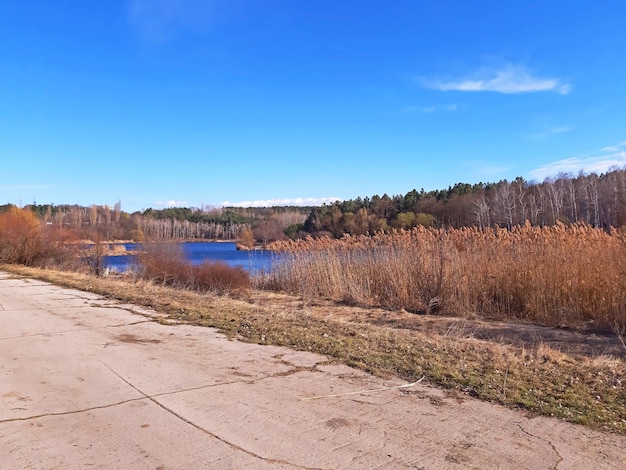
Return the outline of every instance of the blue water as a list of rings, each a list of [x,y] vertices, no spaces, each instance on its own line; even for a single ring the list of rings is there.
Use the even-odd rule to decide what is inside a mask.
[[[276,257],[273,252],[262,250],[243,251],[237,250],[234,242],[182,242],[183,251],[187,259],[193,264],[198,265],[205,261],[219,261],[231,266],[240,266],[250,272],[269,271]],[[131,254],[119,256],[109,256],[105,257],[105,264],[112,270],[122,272],[128,269],[133,263],[135,256]],[[131,253],[139,248],[140,244],[125,244],[126,250]]]

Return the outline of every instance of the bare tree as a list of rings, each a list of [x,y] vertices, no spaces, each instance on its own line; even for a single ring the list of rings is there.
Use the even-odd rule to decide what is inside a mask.
[[[98,207],[95,205],[91,205],[90,208],[89,216],[90,220],[90,224],[93,228],[97,225],[98,213]]]
[[[478,226],[482,229],[491,226],[490,210],[490,206],[483,191],[473,202],[474,207],[472,211],[475,217],[475,220]]]
[[[506,225],[510,229],[513,225],[513,214],[515,213],[516,205],[516,198],[509,183],[505,181],[498,184],[495,190],[495,201],[499,222]]]

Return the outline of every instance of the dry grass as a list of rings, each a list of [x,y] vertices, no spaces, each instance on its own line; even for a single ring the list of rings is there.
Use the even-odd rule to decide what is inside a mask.
[[[274,248],[286,258],[266,280],[265,287],[299,294],[306,299],[328,298],[350,304],[376,306],[392,309],[404,309],[417,313],[437,313],[494,319],[515,319],[547,325],[606,330],[626,327],[626,234],[615,231],[610,233],[581,224],[569,226],[559,224],[552,227],[515,226],[512,230],[467,228],[457,229],[439,229],[418,227],[412,230],[366,237],[345,237],[340,240],[311,239],[274,244]]]
[[[231,336],[262,344],[272,344],[325,354],[343,363],[382,375],[396,375],[413,382],[423,376],[431,383],[489,401],[617,433],[626,434],[626,362],[618,356],[598,355],[587,357],[560,352],[544,342],[512,345],[475,338],[476,328],[469,320],[459,320],[456,326],[450,327],[450,319],[386,311],[388,315],[410,318],[418,322],[412,328],[373,325],[363,314],[374,310],[325,303],[303,307],[300,299],[282,294],[256,293],[253,302],[175,289],[142,279],[102,278],[80,274],[12,266],[0,268],[30,277],[36,277],[69,287],[93,291],[124,302],[148,306],[177,320],[218,328]],[[438,321],[442,323],[440,330],[424,330],[418,325]]]

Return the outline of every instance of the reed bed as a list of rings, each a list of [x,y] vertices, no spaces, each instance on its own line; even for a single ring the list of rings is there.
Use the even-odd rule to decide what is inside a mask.
[[[502,320],[516,319],[547,325],[601,330],[626,328],[626,233],[616,230],[606,231],[582,224],[565,225],[560,223],[549,227],[516,226],[509,230],[501,228],[480,229],[476,228],[444,229],[417,227],[411,230],[380,233],[373,236],[346,236],[338,240],[326,238],[301,240],[275,243],[273,248],[281,253],[281,261],[265,281],[265,287],[299,294],[304,300],[321,297],[352,304],[405,310],[416,313],[437,313]]]

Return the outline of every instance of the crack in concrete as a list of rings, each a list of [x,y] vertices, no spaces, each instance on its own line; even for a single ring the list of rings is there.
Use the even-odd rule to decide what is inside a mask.
[[[13,286],[11,287],[19,288],[40,287],[46,287],[52,285],[50,284],[30,284],[23,283],[25,284]],[[9,281],[22,280],[22,278],[0,278],[0,281]]]
[[[564,460],[562,456],[556,447],[551,441],[544,438],[531,433],[524,429],[520,421],[516,422],[515,423],[520,430],[527,435],[539,440],[547,443],[553,450],[557,456],[558,460],[551,468],[552,470],[556,470],[561,462]]]
[[[168,392],[164,392],[151,395],[152,398],[164,397],[189,392],[237,384],[242,384],[253,385],[260,381],[280,377],[292,374],[285,374],[285,372],[279,372],[279,373],[263,375],[259,377],[251,377],[247,379],[243,379],[216,383],[196,386],[197,387],[191,387]],[[106,367],[112,370],[108,365],[101,361],[100,362]],[[312,367],[310,371],[320,372]],[[294,373],[302,371],[302,369],[299,369],[292,372]],[[106,343],[105,346],[108,345],[115,344],[115,342],[111,343]]]
[[[254,384],[254,380],[249,381],[241,380],[204,385],[196,387],[191,387],[186,389],[182,389],[171,392],[165,392],[151,396],[147,395],[130,384],[122,378],[122,379],[139,393],[143,395],[142,397],[125,400],[114,403],[75,410],[28,416],[28,417],[11,418],[3,420],[0,420],[0,424],[9,422],[20,421],[26,421],[40,418],[58,416],[62,416],[81,413],[100,409],[104,409],[117,406],[136,401],[139,401],[147,399],[154,401],[152,398],[157,397],[161,397],[175,395],[179,393],[183,393],[221,386],[225,386],[240,383]],[[117,373],[111,369],[108,365],[101,361],[103,365],[113,372],[116,375],[121,378]],[[26,408],[15,408],[12,410],[26,410]]]
[[[59,310],[66,311],[70,310],[79,309],[91,308],[93,306],[87,305],[68,305],[70,306],[58,307],[50,307],[46,310],[41,309],[25,308],[21,308],[6,310],[10,312],[31,311],[43,311],[50,314],[55,315],[54,310]],[[59,300],[65,300],[63,299],[56,299]],[[123,309],[119,309],[122,310],[127,310]]]
[[[133,389],[167,412],[184,422],[204,433],[235,449],[262,461],[267,463],[279,465],[288,465],[295,468],[310,470],[326,470],[321,468],[311,467],[306,467],[289,462],[282,459],[275,459],[267,457],[264,457],[254,452],[244,448],[219,436],[197,424],[161,403],[153,396],[148,395],[123,377],[105,363],[101,361],[101,363],[111,371],[115,375]],[[178,391],[176,392],[170,392],[169,394],[179,393]]]
[[[265,380],[269,379],[287,377],[294,374],[301,372],[313,372],[322,373],[324,372],[316,368],[318,364],[311,366],[298,366],[291,364],[293,368],[286,371],[277,372],[272,374],[267,374],[260,377],[249,380],[242,380],[237,383],[246,383],[253,384],[256,382]]]
[[[72,309],[78,309],[88,307],[93,307],[97,308],[118,310],[126,312],[149,319],[153,321],[168,319],[166,315],[161,315],[156,312],[153,314],[138,311],[130,307],[104,299],[103,300],[90,298],[74,297],[83,300],[88,300],[92,301],[91,304],[74,306],[64,307],[63,310]],[[53,314],[54,307],[47,311]],[[100,304],[96,302],[98,301],[105,302]],[[66,299],[57,299],[61,301]],[[174,323],[166,323],[169,325]]]
[[[127,326],[133,326],[138,324],[149,323],[154,322],[154,320],[145,320],[131,323],[125,323],[121,324],[109,325],[99,327],[87,328],[82,328],[50,332],[29,334],[30,335],[25,335],[9,337],[4,337],[0,338],[0,341],[6,340],[10,340],[24,338],[30,338],[34,337],[43,336],[48,337],[52,335],[68,333],[84,331],[91,331],[103,329],[114,328],[119,328]]]
[[[315,366],[296,366],[292,365],[291,364],[292,368],[285,371],[279,372],[273,374],[267,375],[263,378],[285,377],[301,372],[320,372]]]
[[[350,446],[358,444],[363,441],[365,440],[365,438],[361,438],[356,440],[343,443],[332,448],[328,451],[330,453],[343,449]]]
[[[145,397],[140,397],[138,398],[129,399],[114,403],[81,409],[60,412],[46,413],[38,415],[34,415],[25,417],[12,418],[0,420],[0,424],[23,421],[27,421],[41,418],[50,417],[63,416],[83,413],[91,411],[109,408],[137,401],[145,400]]]
[[[152,395],[151,397],[164,397],[174,395],[181,393],[191,392],[205,389],[216,388],[222,386],[226,386],[236,384],[248,384],[253,385],[256,381],[256,379],[252,380],[236,380],[228,382],[221,382],[212,384],[202,385],[195,387],[186,388],[173,391],[169,392],[164,392]],[[107,367],[107,364],[102,363]]]
[[[186,322],[170,322],[168,316],[161,314],[157,312],[153,313],[148,313],[135,310],[130,307],[126,307],[121,304],[113,304],[103,305],[93,304],[90,306],[94,306],[100,308],[105,308],[116,309],[128,312],[134,315],[140,316],[151,320],[157,322],[161,322],[164,320],[168,321],[168,323],[160,323],[168,326],[179,324],[190,324]]]

